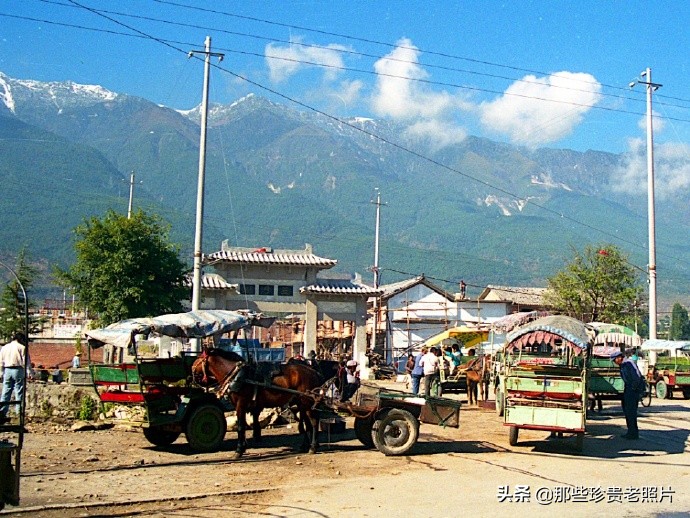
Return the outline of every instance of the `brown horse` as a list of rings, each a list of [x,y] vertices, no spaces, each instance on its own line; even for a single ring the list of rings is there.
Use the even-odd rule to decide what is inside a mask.
[[[479,404],[478,395],[484,401],[488,400],[489,385],[490,377],[490,360],[485,356],[480,356],[471,361],[465,366],[465,370],[467,382],[468,404]]]
[[[317,396],[314,392],[321,384],[319,374],[310,367],[296,363],[280,365],[267,382],[259,380],[260,376],[256,375],[256,364],[249,364],[238,354],[218,349],[204,350],[192,366],[192,374],[198,383],[205,386],[212,384],[209,374],[220,383],[218,397],[228,397],[235,408],[237,417],[238,439],[235,458],[239,458],[246,450],[246,413],[251,412],[254,416],[254,439],[260,438],[260,428],[256,417],[262,409],[280,407],[294,402],[297,406],[300,420],[299,429],[304,439],[302,450],[315,453],[317,448],[318,414],[314,408]],[[237,388],[232,385],[242,377],[242,383],[237,383]]]

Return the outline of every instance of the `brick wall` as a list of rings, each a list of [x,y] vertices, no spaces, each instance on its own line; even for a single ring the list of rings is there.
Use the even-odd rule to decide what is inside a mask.
[[[61,369],[70,369],[75,351],[75,344],[73,340],[70,341],[31,341],[29,347],[29,351],[31,362],[37,366],[42,365],[49,370],[54,368],[57,365]],[[102,362],[102,348],[91,351],[91,361]],[[84,352],[82,356],[82,366],[86,366],[88,359],[88,352],[84,346]]]

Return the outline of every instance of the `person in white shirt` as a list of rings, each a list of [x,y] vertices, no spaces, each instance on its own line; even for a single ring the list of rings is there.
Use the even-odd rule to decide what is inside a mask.
[[[7,415],[9,408],[8,402],[12,401],[12,397],[13,391],[16,395],[16,401],[22,401],[24,396],[26,376],[25,367],[28,362],[28,355],[26,347],[28,341],[24,333],[18,332],[14,334],[12,341],[4,345],[0,351],[0,364],[3,368],[3,384],[2,393],[0,397],[0,425],[8,420]]]
[[[439,356],[436,353],[436,347],[431,347],[429,351],[423,357],[420,361],[420,365],[423,366],[425,387],[425,397],[429,397],[431,393],[432,384],[440,382],[439,368],[440,364]]]
[[[72,363],[72,369],[76,369],[80,368],[81,362],[81,352],[76,352],[73,358]]]

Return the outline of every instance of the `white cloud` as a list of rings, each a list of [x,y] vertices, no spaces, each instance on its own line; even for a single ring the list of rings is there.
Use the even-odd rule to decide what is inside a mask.
[[[373,111],[381,116],[387,116],[399,119],[413,119],[421,117],[431,118],[440,116],[446,111],[454,107],[455,99],[447,92],[434,92],[424,89],[419,83],[408,79],[428,79],[428,74],[418,63],[419,50],[415,47],[409,39],[402,39],[397,43],[398,47],[375,63],[374,68],[378,75],[372,102]]]
[[[655,194],[657,198],[661,200],[685,194],[690,190],[690,145],[682,143],[666,143],[662,144],[654,143],[654,164]],[[629,140],[629,151],[625,156],[625,162],[613,175],[611,185],[614,190],[627,194],[642,195],[647,193],[647,151],[645,139],[637,139]]]
[[[409,39],[401,39],[393,51],[376,62],[374,68],[377,74],[377,80],[371,100],[372,109],[377,116],[388,117],[410,124],[406,132],[411,137],[427,140],[434,143],[436,148],[464,139],[467,133],[452,120],[463,105],[463,100],[445,91],[435,92],[416,80],[426,80],[429,76],[418,62],[419,51]]]
[[[301,46],[298,39],[293,39],[294,44],[283,46],[270,43],[265,47],[265,59],[268,66],[271,80],[276,83],[284,81],[300,71],[313,66],[333,67],[323,69],[325,79],[329,81],[333,80],[343,72],[344,64],[341,50],[348,50],[344,46],[335,44],[319,47]]]
[[[502,96],[495,100],[480,104],[481,121],[487,128],[494,132],[508,135],[512,142],[535,147],[556,141],[570,134],[584,116],[600,99],[601,86],[592,75],[584,73],[574,73],[562,71],[540,79],[531,74],[509,86]]]
[[[654,133],[663,131],[665,128],[665,121],[660,114],[656,111],[652,109],[652,117],[653,129]],[[645,116],[638,120],[638,126],[641,130],[646,131],[647,117]]]
[[[426,142],[433,150],[438,150],[448,145],[461,142],[467,137],[467,132],[462,128],[450,122],[438,120],[431,120],[421,120],[412,124],[406,128],[405,133],[410,139],[417,139]]]

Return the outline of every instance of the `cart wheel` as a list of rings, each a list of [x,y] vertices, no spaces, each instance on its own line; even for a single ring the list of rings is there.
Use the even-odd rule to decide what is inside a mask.
[[[575,447],[577,452],[582,452],[584,447],[584,443],[585,433],[583,432],[578,432],[576,435],[576,445]]]
[[[418,439],[419,431],[419,422],[410,412],[400,409],[391,409],[382,419],[375,421],[373,428],[372,439],[377,449],[388,456],[402,455],[408,452],[414,445]]]
[[[651,405],[652,395],[652,389],[650,385],[649,384],[645,384],[645,392],[642,396],[640,400],[641,404],[645,407],[649,407]]]
[[[517,427],[513,426],[509,428],[509,443],[512,447],[513,446],[517,445],[518,441],[518,438],[519,430]]]
[[[355,418],[354,427],[355,434],[357,438],[362,444],[368,448],[374,448],[373,429],[374,419],[370,417],[371,418],[360,418]]]
[[[143,434],[148,441],[155,446],[164,447],[168,446],[175,442],[179,436],[181,432],[166,431],[158,427],[148,427],[143,429]]]
[[[662,399],[666,399],[668,396],[668,389],[667,385],[663,380],[659,380],[656,384],[656,394],[657,398]]]
[[[684,399],[688,400],[689,398],[690,400],[690,388],[684,388],[682,392]]]
[[[201,405],[193,411],[187,423],[185,434],[190,447],[194,450],[202,452],[211,452],[219,450],[224,439],[227,429],[227,425],[224,414],[221,409],[214,405]]]

